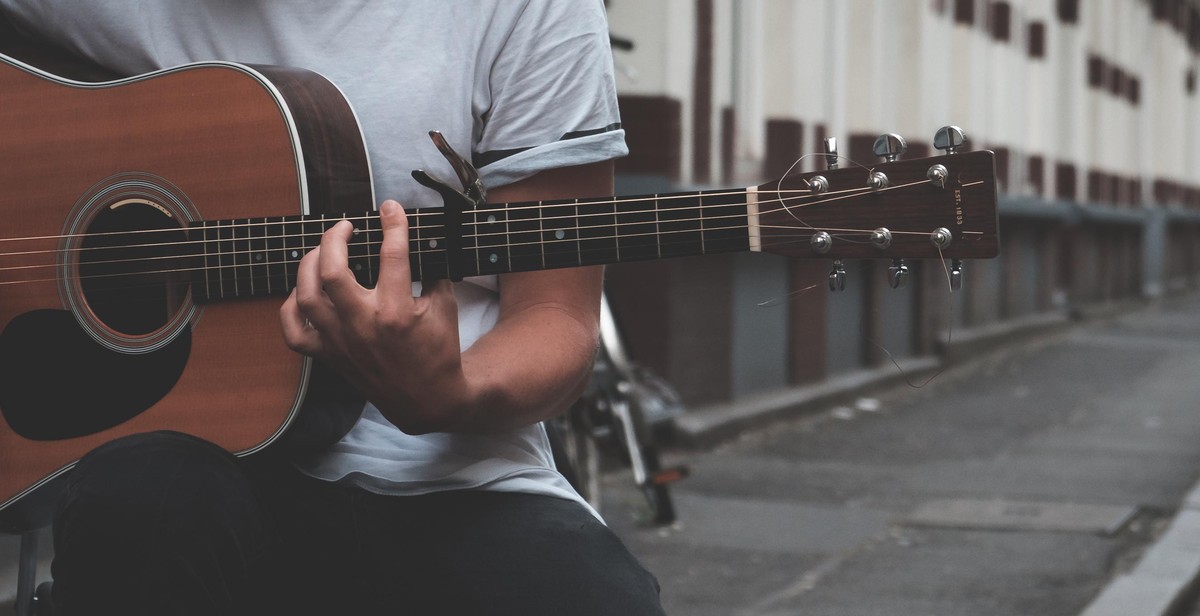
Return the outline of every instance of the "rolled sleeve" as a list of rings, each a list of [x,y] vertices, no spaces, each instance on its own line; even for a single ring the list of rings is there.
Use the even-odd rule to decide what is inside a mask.
[[[501,49],[479,86],[476,107],[479,129],[472,157],[487,185],[496,186],[507,184],[547,169],[585,164],[616,158],[628,154],[618,110],[606,18],[601,0],[529,0],[501,42]]]

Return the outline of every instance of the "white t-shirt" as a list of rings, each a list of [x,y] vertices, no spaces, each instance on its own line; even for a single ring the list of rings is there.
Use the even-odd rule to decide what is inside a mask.
[[[608,160],[626,154],[616,101],[606,21],[601,0],[188,0],[0,0],[0,6],[20,25],[121,73],[137,74],[196,61],[217,60],[302,67],[323,74],[340,87],[356,110],[371,158],[377,199],[394,198],[411,207],[441,206],[440,196],[410,179],[410,170],[423,169],[450,180],[455,174],[428,139],[428,130],[440,130],[457,151],[471,154],[486,186],[497,187],[546,169]],[[305,472],[325,480],[349,482],[378,493],[409,494],[476,488],[549,494],[582,501],[555,470],[541,424],[496,435],[433,434],[414,436],[400,432],[369,404],[357,426],[328,452],[297,463]],[[496,323],[498,302],[494,277],[481,277],[456,285],[464,350]]]

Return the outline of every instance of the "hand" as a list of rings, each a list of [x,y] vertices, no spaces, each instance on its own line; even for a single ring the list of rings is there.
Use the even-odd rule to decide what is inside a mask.
[[[349,221],[338,222],[324,234],[319,247],[306,254],[299,265],[296,286],[279,311],[286,344],[293,350],[321,359],[354,384],[392,422],[407,433],[449,430],[470,407],[471,391],[466,379],[459,347],[457,305],[450,281],[424,282],[421,297],[412,297],[409,255],[409,234],[406,216],[397,201],[385,201],[380,208],[383,236],[377,285],[373,290],[360,286],[348,266],[348,242],[354,231]]]

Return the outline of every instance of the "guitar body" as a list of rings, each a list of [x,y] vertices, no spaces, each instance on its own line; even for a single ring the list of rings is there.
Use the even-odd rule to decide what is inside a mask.
[[[352,422],[362,404],[305,358],[285,347],[278,322],[279,296],[200,304],[190,293],[192,260],[181,250],[158,254],[148,249],[105,244],[114,233],[144,233],[156,243],[186,246],[185,230],[189,221],[368,211],[374,203],[366,154],[354,113],[335,87],[318,75],[298,70],[221,64],[199,64],[126,80],[101,83],[66,82],[0,55],[0,305],[0,511],[46,487],[91,449],[121,436],[156,430],[177,430],[209,440],[238,455],[260,451],[300,423],[307,398],[347,409],[346,417],[317,416],[312,423],[330,428],[327,435],[303,437],[311,442],[335,440]]]

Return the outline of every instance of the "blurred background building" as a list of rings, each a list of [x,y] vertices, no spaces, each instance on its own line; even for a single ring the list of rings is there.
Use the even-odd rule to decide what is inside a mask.
[[[1001,192],[1001,257],[968,263],[963,290],[950,294],[942,263],[912,263],[916,280],[904,289],[891,290],[884,280],[888,262],[850,263],[847,291],[831,294],[825,285],[829,262],[743,254],[611,266],[608,291],[635,358],[666,376],[693,407],[749,399],[849,375],[896,370],[888,359],[937,359],[950,349],[1061,325],[1073,318],[1192,289],[1200,276],[1200,2],[1191,0],[608,0],[613,36],[633,42],[632,49],[616,49],[618,87],[631,155],[619,163],[618,191],[625,194],[762,184],[789,171],[816,171],[823,138],[838,137],[842,154],[866,165],[879,160],[870,149],[879,133],[896,132],[908,139],[908,158],[931,155],[934,130],[951,123],[967,130],[971,149],[993,149]]]

